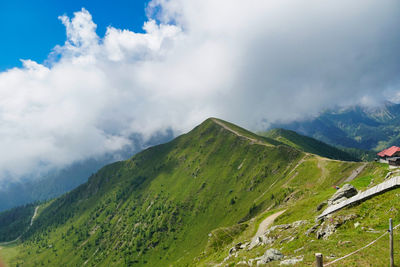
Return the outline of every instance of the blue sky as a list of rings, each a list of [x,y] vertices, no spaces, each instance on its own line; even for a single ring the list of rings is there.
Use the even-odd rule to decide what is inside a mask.
[[[58,44],[62,44],[66,41],[65,28],[58,19],[58,16],[65,14],[71,17],[75,11],[79,11],[83,7],[89,11],[98,27],[97,30],[98,35],[103,36],[108,25],[121,29],[129,29],[136,32],[141,32],[143,23],[146,20],[145,11],[146,0],[115,0],[111,1],[99,0],[71,0],[65,1],[43,0],[8,0],[0,2],[0,34],[1,38],[0,47],[1,54],[0,61],[0,71],[21,65],[20,59],[31,59],[38,62],[43,62],[53,47]]]

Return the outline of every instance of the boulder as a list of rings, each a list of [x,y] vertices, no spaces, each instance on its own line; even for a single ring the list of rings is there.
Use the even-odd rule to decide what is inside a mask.
[[[276,237],[272,237],[267,235],[267,233],[253,239],[250,243],[246,245],[248,251],[249,250],[250,250],[257,246],[262,245],[271,245],[276,239]]]
[[[336,192],[328,201],[328,205],[332,205],[337,204],[353,196],[357,195],[358,191],[351,185],[350,184],[346,184]]]
[[[263,263],[267,263],[271,261],[275,261],[279,260],[283,258],[283,255],[279,250],[271,248],[272,249],[268,249],[261,258],[261,261],[263,261]]]
[[[317,239],[322,239],[320,238],[326,239],[335,232],[336,228],[336,225],[334,224],[324,222],[321,226],[319,230],[317,231],[316,236]]]
[[[242,243],[240,242],[238,243],[233,247],[229,250],[229,255],[233,255],[233,254],[241,249],[243,249],[242,247]]]

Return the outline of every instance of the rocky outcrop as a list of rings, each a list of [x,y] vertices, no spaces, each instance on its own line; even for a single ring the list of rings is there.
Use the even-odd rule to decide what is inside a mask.
[[[255,239],[253,239],[249,245],[248,250],[250,250],[257,246],[262,245],[271,245],[277,239],[276,236],[271,236],[270,234],[275,231],[278,230],[285,230],[293,228],[293,229],[297,228],[302,225],[307,224],[307,221],[303,220],[299,220],[301,221],[296,221],[290,224],[288,224],[276,225],[271,227],[263,234],[259,236]],[[290,240],[290,238],[287,240],[286,241]]]
[[[345,215],[337,216],[334,218],[330,217],[325,219],[316,233],[317,240],[318,239],[322,239],[320,238],[326,239],[335,232],[337,228],[346,222],[350,220],[354,219],[358,217],[356,214],[348,214],[350,215]]]
[[[253,259],[252,263],[254,261],[255,261],[257,266],[261,266],[270,262],[273,261],[281,260],[284,256],[283,255],[279,250],[271,248],[272,249],[269,249],[260,257]]]
[[[322,239],[320,238],[326,239],[335,232],[336,228],[339,226],[335,225],[337,224],[324,222],[321,226],[316,233],[317,240],[318,239]]]
[[[310,234],[315,232],[321,224],[324,221],[322,220],[318,220],[317,223],[310,228],[305,232],[305,235],[309,236]]]
[[[399,187],[400,187],[400,176],[396,176],[385,181],[356,195],[344,201],[334,205],[329,206],[316,218],[320,219],[347,206],[355,203],[359,203],[379,194],[383,193],[387,191],[395,189]]]
[[[229,255],[233,255],[236,252],[247,247],[249,243],[249,242],[243,244],[240,242],[238,243],[233,247],[229,250]]]
[[[339,203],[347,199],[356,195],[357,195],[358,191],[353,186],[349,184],[346,184],[336,192],[328,201],[328,205],[334,205]]]

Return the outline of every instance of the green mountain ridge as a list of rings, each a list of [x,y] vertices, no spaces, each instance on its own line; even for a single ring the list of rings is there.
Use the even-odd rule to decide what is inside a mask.
[[[318,155],[326,158],[342,160],[347,161],[358,161],[358,159],[346,152],[332,146],[326,144],[313,138],[302,135],[290,130],[287,130],[281,128],[273,129],[260,135],[266,136],[298,149],[302,151]]]
[[[253,236],[261,220],[269,214],[285,209],[285,213],[277,218],[276,223],[292,223],[299,220],[306,221],[301,231],[296,232],[293,243],[281,241],[287,237],[284,232],[278,234],[277,243],[271,244],[287,255],[295,256],[295,250],[303,247],[304,265],[313,260],[313,253],[327,249],[339,254],[336,236],[327,241],[304,236],[305,230],[315,224],[314,220],[319,212],[315,208],[335,192],[332,186],[341,184],[365,163],[333,160],[301,151],[307,145],[288,139],[278,138],[282,133],[262,137],[222,120],[210,118],[189,132],[168,143],[149,148],[126,161],[117,162],[106,166],[90,177],[87,183],[41,207],[38,215],[29,231],[23,235],[21,243],[0,249],[0,256],[12,266],[22,265],[27,266],[127,266],[131,265],[164,266],[186,266],[191,265],[208,266],[223,262],[230,248],[237,242],[244,242]],[[383,164],[369,163],[352,183],[360,190],[383,180],[388,170]],[[267,248],[257,247],[225,262],[232,265],[245,258],[254,258]],[[388,221],[382,216],[382,222],[375,217],[374,227]],[[363,214],[369,214],[369,210],[364,207]],[[308,139],[313,144],[321,144]],[[327,146],[321,143],[322,149]]]

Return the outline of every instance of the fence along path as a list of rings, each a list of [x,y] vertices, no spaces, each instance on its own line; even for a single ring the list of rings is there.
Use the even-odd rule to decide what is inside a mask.
[[[327,215],[331,213],[335,212],[351,204],[365,200],[373,196],[384,192],[390,190],[400,187],[400,176],[396,176],[381,183],[371,188],[359,193],[356,195],[346,200],[335,205],[332,205],[325,209],[318,217],[318,219],[322,218]]]
[[[325,264],[322,265],[324,266],[328,266],[333,264],[350,256],[370,246],[389,233],[387,230],[385,233],[384,233],[376,239],[364,246],[344,256],[334,260],[334,261],[329,262]],[[397,229],[400,225],[400,224],[399,224],[394,227],[393,226],[393,230]]]

